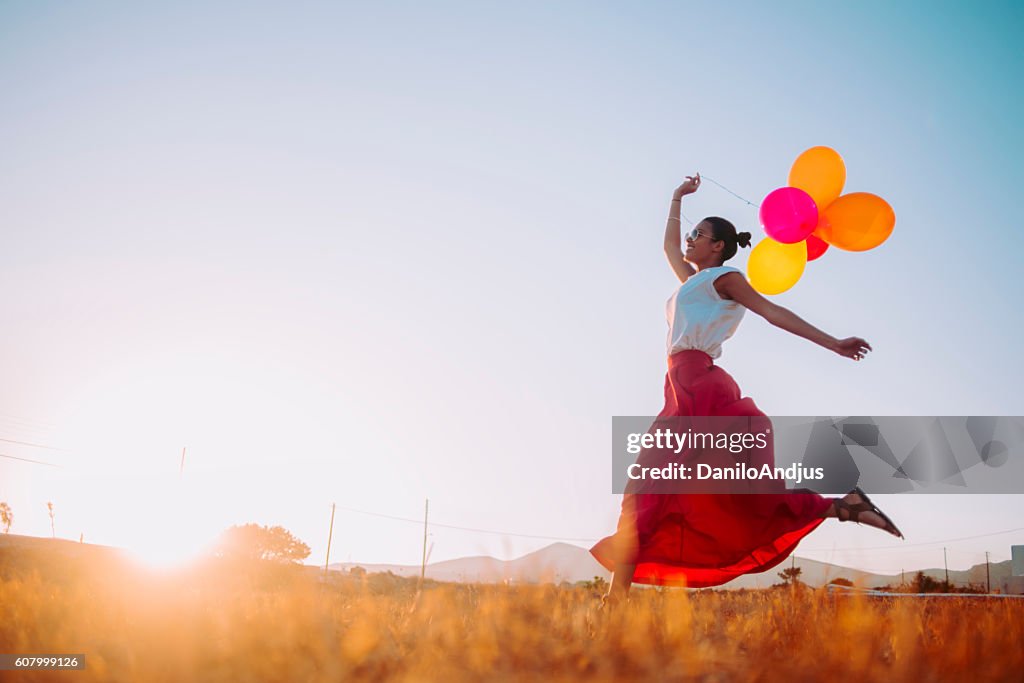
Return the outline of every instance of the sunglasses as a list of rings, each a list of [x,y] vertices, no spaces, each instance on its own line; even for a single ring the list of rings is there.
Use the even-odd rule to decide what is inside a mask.
[[[710,239],[714,241],[715,239],[712,235],[699,231],[697,227],[693,227],[685,236],[685,239],[689,241],[694,242],[699,239],[700,236],[706,236]]]

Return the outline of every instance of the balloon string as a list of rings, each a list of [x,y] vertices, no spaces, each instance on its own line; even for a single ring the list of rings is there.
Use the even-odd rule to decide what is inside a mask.
[[[728,188],[714,180],[714,179],[706,175],[702,175],[701,178],[709,181],[727,192],[733,196],[739,199],[747,204],[756,208],[760,208],[760,204],[756,204],[737,194]]]

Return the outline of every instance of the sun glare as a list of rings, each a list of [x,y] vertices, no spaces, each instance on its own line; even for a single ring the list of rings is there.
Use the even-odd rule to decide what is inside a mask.
[[[152,569],[169,570],[180,568],[190,564],[211,551],[213,543],[213,539],[196,536],[187,530],[164,529],[160,532],[140,536],[130,541],[126,548],[130,556],[142,564]]]

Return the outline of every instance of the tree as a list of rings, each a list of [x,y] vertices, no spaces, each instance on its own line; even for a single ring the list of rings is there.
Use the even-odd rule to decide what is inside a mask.
[[[915,592],[920,593],[943,592],[949,592],[949,587],[946,582],[937,580],[924,574],[923,571],[918,571],[915,576],[912,584]]]
[[[602,576],[595,575],[592,580],[577,583],[584,588],[590,590],[595,590],[603,593],[607,591],[608,587],[607,581]]]
[[[4,533],[8,533],[13,522],[14,517],[11,508],[7,502],[0,502],[0,523],[4,528]]]
[[[778,574],[783,580],[785,585],[796,586],[799,582],[799,577],[802,573],[802,568],[793,566],[778,573]]]
[[[295,537],[287,530],[280,526],[268,527],[251,523],[240,526],[232,526],[222,534],[219,544],[219,554],[235,560],[252,561],[266,560],[284,563],[299,562],[309,556],[310,552],[309,546]]]
[[[847,579],[841,577],[837,577],[829,582],[831,585],[835,585],[849,587],[853,587],[853,582]]]

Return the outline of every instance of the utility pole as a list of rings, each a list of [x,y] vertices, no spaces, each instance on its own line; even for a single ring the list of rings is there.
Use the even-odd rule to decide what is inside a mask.
[[[183,447],[182,452],[179,471],[179,478],[183,476],[183,471],[185,459],[186,451],[187,447]]]
[[[423,549],[420,582],[422,583],[425,577],[426,555],[426,547],[428,532],[427,534],[428,525],[429,503],[429,499],[425,499],[424,529],[423,542]]]
[[[986,572],[987,592],[991,594],[991,586],[989,564],[989,552],[987,551],[985,552],[986,558]]]
[[[901,586],[905,585],[905,574],[904,569],[901,568]]]
[[[330,552],[333,533],[333,525],[335,514],[335,510],[336,504],[332,502],[332,508],[330,524],[329,529],[329,537],[327,546],[327,550],[325,562],[325,576],[327,575],[329,563],[329,558]]]
[[[948,591],[950,588],[948,571],[947,550],[944,546],[944,556],[945,576],[946,590]]]

